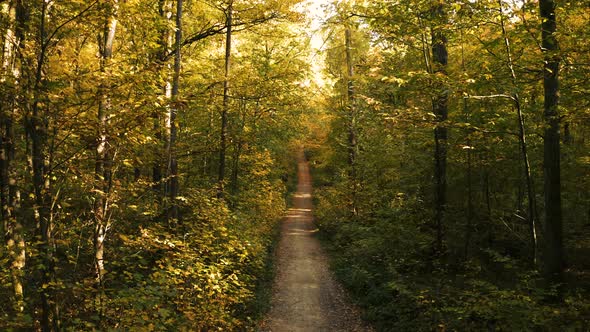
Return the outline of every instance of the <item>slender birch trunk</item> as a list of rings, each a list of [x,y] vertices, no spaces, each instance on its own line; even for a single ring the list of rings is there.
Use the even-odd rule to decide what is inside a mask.
[[[107,3],[103,30],[99,36],[100,68],[102,82],[100,84],[98,94],[99,101],[97,117],[97,143],[95,159],[95,181],[94,190],[95,194],[94,213],[94,246],[95,276],[97,289],[96,306],[101,320],[104,306],[103,301],[104,275],[105,271],[104,262],[104,245],[108,231],[111,226],[110,215],[110,196],[112,184],[112,173],[113,155],[111,149],[112,143],[109,136],[112,107],[110,86],[111,70],[110,66],[113,55],[113,46],[118,22],[117,15],[119,5],[118,0],[111,0]]]

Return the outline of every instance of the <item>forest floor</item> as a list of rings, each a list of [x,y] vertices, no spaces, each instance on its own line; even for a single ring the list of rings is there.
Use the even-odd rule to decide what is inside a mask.
[[[281,236],[277,249],[275,261],[276,271],[270,312],[259,327],[261,331],[275,332],[286,331],[290,332],[301,331],[373,331],[362,323],[358,309],[351,305],[344,290],[334,279],[329,269],[328,259],[317,237],[317,229],[313,222],[311,193],[312,187],[308,164],[301,152],[298,157],[298,187],[293,199],[293,206],[289,211],[282,223]]]

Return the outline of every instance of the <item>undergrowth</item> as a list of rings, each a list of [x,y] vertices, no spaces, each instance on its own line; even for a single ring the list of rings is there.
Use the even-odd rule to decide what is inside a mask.
[[[590,302],[587,290],[573,285],[562,287],[547,287],[538,272],[530,267],[520,258],[496,248],[474,251],[467,260],[463,259],[460,248],[448,246],[446,255],[438,256],[432,254],[433,235],[424,220],[430,220],[422,202],[408,198],[403,204],[376,207],[369,213],[354,217],[344,208],[346,200],[339,183],[334,184],[322,182],[322,174],[316,173],[318,185],[314,191],[316,217],[323,240],[329,249],[334,272],[364,312],[364,318],[375,326],[378,331],[588,331],[590,327]]]

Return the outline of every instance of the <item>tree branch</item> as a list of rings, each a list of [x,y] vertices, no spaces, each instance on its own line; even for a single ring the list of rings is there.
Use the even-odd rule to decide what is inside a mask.
[[[476,96],[470,95],[464,96],[464,99],[474,99],[478,100],[491,99],[500,99],[500,98],[504,99],[508,99],[514,101],[516,101],[515,97],[513,96],[508,95],[504,94],[496,94],[494,95],[486,95]]]
[[[98,3],[101,0],[96,0],[93,2],[87,7],[74,16],[70,18],[55,28],[54,30],[45,41],[42,45],[42,49],[46,49],[50,42],[60,30],[68,24],[81,17],[82,16]]]
[[[223,23],[217,23],[210,26],[190,36],[184,40],[181,44],[181,48],[192,44],[199,41],[215,35],[222,34],[226,31],[227,27],[226,21]],[[262,24],[267,22],[273,19],[279,18],[279,15],[276,13],[272,13],[269,15],[256,18],[248,22],[239,22],[232,25],[233,31],[238,32],[243,31]],[[171,57],[172,57],[176,54],[176,50],[172,50],[164,56],[163,60],[166,61]]]

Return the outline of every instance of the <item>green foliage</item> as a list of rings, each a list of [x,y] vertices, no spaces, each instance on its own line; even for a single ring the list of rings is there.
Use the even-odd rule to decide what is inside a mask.
[[[331,92],[320,107],[328,127],[323,136],[317,135],[307,154],[313,167],[317,221],[334,260],[334,271],[364,310],[366,318],[382,331],[522,331],[587,330],[590,326],[588,306],[588,226],[587,138],[587,111],[580,109],[589,101],[579,93],[587,90],[588,69],[573,65],[573,61],[585,63],[589,59],[578,51],[588,47],[581,36],[588,34],[588,25],[581,25],[580,18],[589,15],[586,7],[570,2],[557,4],[561,67],[560,77],[562,124],[562,174],[565,252],[568,259],[565,284],[549,285],[539,275],[543,262],[532,263],[527,189],[514,95],[523,113],[523,127],[531,173],[537,226],[544,212],[543,135],[546,125],[543,118],[542,51],[539,46],[540,22],[537,3],[501,1],[416,1],[363,1],[335,2],[328,25],[326,72],[333,81]],[[445,126],[449,133],[446,144],[446,200],[440,229],[435,221],[434,127]],[[432,70],[432,31],[442,28],[447,39],[448,62],[444,76]],[[340,30],[353,26],[354,102],[348,100],[343,36]],[[444,86],[448,99],[449,119],[437,125],[433,111],[433,99],[442,94],[438,86]],[[358,148],[354,166],[350,166],[348,137],[353,115]],[[440,3],[449,20],[443,24],[432,15],[432,5]],[[435,249],[439,229],[443,240],[441,253]],[[545,235],[539,226],[536,240],[543,244]],[[356,212],[349,208],[355,198]]]
[[[107,307],[113,310],[111,314],[123,328],[156,330],[196,329],[201,330],[243,328],[248,322],[247,317],[241,317],[244,304],[252,299],[257,274],[264,268],[260,261],[265,259],[264,246],[258,239],[243,236],[233,229],[231,221],[232,217],[222,202],[210,198],[210,193],[195,192],[187,197],[188,204],[200,207],[191,217],[183,220],[182,231],[171,233],[160,227],[152,227],[144,229],[126,245],[131,252],[138,249],[139,268],[144,261],[145,274],[132,274],[128,266],[121,266],[123,280],[127,279],[127,285],[111,297],[115,300]],[[139,322],[136,317],[142,318]]]
[[[318,211],[329,210],[328,214],[322,213],[318,220],[334,261],[333,270],[365,311],[365,318],[373,323],[377,329],[382,331],[401,330],[429,331],[434,330],[464,331],[493,330],[498,331],[583,330],[589,327],[589,304],[580,291],[572,290],[561,304],[555,304],[545,301],[550,295],[539,286],[543,283],[538,275],[523,273],[514,259],[490,251],[489,261],[472,260],[459,270],[438,264],[436,257],[427,257],[432,239],[421,231],[419,225],[420,221],[409,206],[381,212],[376,219],[345,220],[332,219],[340,213],[328,205],[329,196],[320,195]],[[499,279],[492,277],[501,271],[505,277]]]
[[[326,87],[311,79],[314,64],[323,54],[312,54],[299,0],[280,1],[236,0],[228,112],[226,200],[217,199],[224,44],[227,2],[185,0],[179,93],[172,102],[167,93],[173,79],[174,1],[132,0],[116,1],[1,1],[0,8],[0,191],[3,243],[0,250],[0,304],[0,329],[29,330],[54,329],[49,320],[67,330],[251,330],[267,306],[269,282],[272,278],[272,249],[289,190],[294,190],[293,151],[305,142],[314,173],[317,221],[335,256],[334,268],[377,326],[384,330],[589,330],[588,273],[590,206],[589,84],[588,7],[577,1],[556,2],[561,63],[562,177],[566,253],[568,257],[567,285],[543,285],[531,263],[526,188],[513,96],[520,97],[538,215],[544,214],[543,189],[543,50],[539,47],[540,21],[534,1],[333,1],[328,7],[324,44]],[[447,203],[442,227],[444,254],[432,252],[436,229],[433,223],[433,97],[448,93],[450,116],[442,125],[449,129],[447,164]],[[449,63],[445,75],[432,73],[432,29],[444,30],[448,38]],[[100,36],[113,18],[117,19],[112,58],[106,60]],[[348,77],[343,30],[350,29],[353,77]],[[349,164],[348,137],[352,131],[358,141],[355,165]],[[449,20],[443,23],[430,15],[434,3],[442,3]],[[172,108],[177,112],[178,133],[173,147],[169,125]],[[180,183],[178,198],[168,196],[173,176]],[[23,263],[16,258],[15,243],[26,248]],[[172,158],[178,160],[178,174],[172,174]],[[171,218],[171,207],[178,207],[178,218]],[[355,98],[346,98],[351,81]],[[19,299],[17,285],[24,287],[24,298]],[[104,140],[107,154],[96,151]],[[506,39],[513,55],[508,60]]]
[[[182,197],[184,218],[173,227],[154,223],[136,228],[128,227],[128,232],[120,233],[111,245],[120,249],[113,251],[109,269],[104,282],[110,286],[104,292],[101,304],[87,296],[90,288],[75,286],[74,291],[78,298],[86,298],[83,308],[79,308],[68,321],[68,329],[75,330],[101,326],[113,326],[128,330],[248,330],[253,329],[265,306],[258,297],[260,284],[267,283],[272,276],[269,271],[269,260],[272,255],[271,247],[276,236],[277,222],[284,212],[283,186],[273,187],[268,180],[272,164],[271,159],[255,158],[252,165],[251,188],[241,196],[240,203],[242,207],[232,213],[224,201],[213,198],[214,191],[193,189]],[[102,316],[84,316],[96,310],[98,305]]]
[[[277,235],[277,225],[285,210],[286,182],[293,183],[292,147],[302,130],[299,121],[310,92],[301,85],[309,76],[308,47],[301,32],[303,15],[293,9],[300,1],[235,1],[233,61],[227,155],[228,190],[225,201],[217,199],[221,91],[226,5],[216,1],[184,1],[182,58],[178,94],[172,103],[167,90],[172,84],[174,55],[169,44],[174,41],[176,1],[75,1],[57,3],[12,1],[0,4],[0,41],[2,45],[0,76],[0,190],[3,243],[0,247],[0,294],[0,329],[14,328],[18,330],[55,329],[54,324],[65,330],[153,330],[252,330],[268,304],[272,265],[272,248]],[[16,235],[23,235],[27,262],[22,270],[16,267],[12,250]],[[106,58],[102,33],[110,29],[114,33],[113,54]],[[171,147],[170,109],[177,111],[177,143]],[[24,308],[18,308],[14,289],[16,276],[24,288]],[[176,176],[181,189],[175,199],[169,196],[171,177]],[[13,198],[17,222],[8,219],[7,202]],[[170,162],[172,154],[178,162],[178,174],[172,174]],[[40,210],[47,231],[41,239]],[[172,207],[178,207],[178,218],[170,218]],[[34,160],[31,150],[40,151],[40,157]],[[48,299],[52,310],[45,309],[43,299]],[[41,169],[41,182],[33,175]]]

